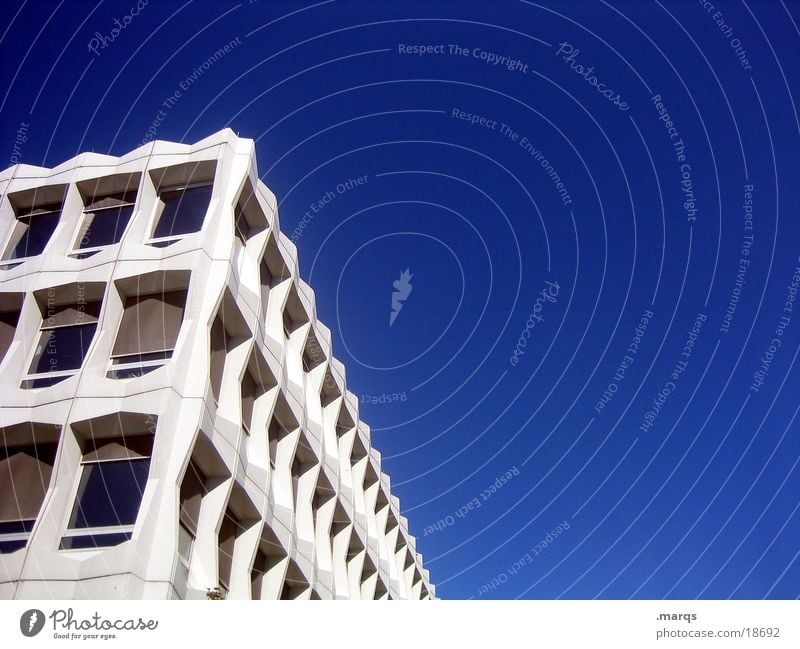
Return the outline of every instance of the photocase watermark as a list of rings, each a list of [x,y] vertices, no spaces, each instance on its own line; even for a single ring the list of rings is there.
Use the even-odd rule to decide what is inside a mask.
[[[129,13],[125,15],[121,21],[116,17],[113,22],[116,26],[111,29],[106,35],[96,31],[94,35],[88,42],[88,50],[92,52],[97,56],[101,55],[97,48],[104,49],[109,47],[132,22],[135,17],[147,6],[149,0],[138,0],[137,4],[130,8]]]
[[[547,534],[533,547],[516,561],[506,570],[500,573],[480,587],[478,593],[479,597],[507,583],[510,577],[516,576],[522,568],[533,563],[534,559],[554,543],[565,531],[570,529],[570,525],[565,519]]]
[[[21,122],[19,127],[16,132],[11,157],[10,155],[9,165],[19,164],[20,160],[21,160],[22,146],[27,140],[27,131],[30,126],[30,124],[26,122]]]
[[[422,536],[427,536],[455,524],[456,520],[465,518],[469,513],[478,509],[498,491],[514,478],[520,474],[519,470],[516,465],[500,476],[477,496],[473,498],[462,506],[452,514],[448,515],[431,525],[427,525]]]
[[[43,612],[37,609],[30,609],[22,614],[20,618],[20,632],[26,637],[33,637],[39,634],[44,626],[46,617]]]
[[[166,118],[169,112],[179,101],[194,83],[206,72],[229,53],[242,44],[241,37],[237,37],[216,51],[197,67],[178,84],[173,93],[164,99],[159,110],[148,129],[140,145],[146,144],[156,136],[158,129]]]
[[[559,44],[559,48],[555,54],[561,57],[562,61],[568,64],[571,70],[584,79],[589,85],[594,87],[604,97],[621,111],[628,111],[630,108],[626,102],[622,100],[619,93],[607,87],[605,83],[599,81],[597,77],[594,73],[594,66],[585,67],[576,60],[581,50],[575,47],[570,43],[566,41]]]
[[[44,628],[48,617],[52,624],[52,638],[66,640],[108,640],[117,638],[116,632],[125,631],[153,631],[157,629],[159,624],[159,620],[138,618],[105,618],[97,612],[87,618],[78,618],[71,607],[67,609],[55,609],[47,616],[40,609],[31,609],[23,613],[20,619],[20,632],[27,637],[32,637],[39,634]]]
[[[402,310],[404,303],[409,297],[413,287],[410,281],[413,276],[408,268],[401,272],[399,279],[393,282],[393,286],[394,290],[391,297],[391,309],[389,319],[389,325],[392,326],[400,311]]]
[[[368,175],[363,175],[355,178],[351,178],[337,184],[334,191],[329,190],[321,197],[310,204],[308,209],[295,227],[291,236],[292,241],[295,242],[303,236],[308,225],[323,209],[334,201],[339,196],[368,182]]]
[[[519,363],[519,359],[525,352],[529,339],[537,325],[544,322],[543,312],[545,304],[557,302],[557,299],[560,289],[559,283],[546,280],[545,284],[534,303],[531,313],[527,319],[525,327],[521,333],[519,339],[510,359],[510,364],[515,367]]]

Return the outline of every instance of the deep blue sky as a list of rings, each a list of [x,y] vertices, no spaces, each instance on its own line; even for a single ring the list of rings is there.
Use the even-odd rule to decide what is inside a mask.
[[[125,2],[3,3],[0,158],[51,167],[84,150],[120,155],[140,145],[153,121],[158,139],[192,143],[226,126],[256,141],[261,177],[279,198],[281,226],[290,235],[313,203],[333,193],[297,238],[302,274],[316,290],[319,315],[333,330],[335,354],[346,364],[349,389],[371,402],[360,408],[442,598],[796,598],[800,593],[800,368],[800,304],[783,310],[800,258],[799,9],[781,2],[643,2],[319,2],[149,2],[105,48],[96,46],[136,4]],[[390,328],[393,284],[409,268],[413,288]],[[790,316],[758,392],[750,388],[783,316]],[[646,311],[653,314],[623,379],[617,371]],[[186,80],[226,43],[231,51],[190,82]],[[669,392],[651,427],[640,428],[664,388]],[[688,358],[681,355],[699,314],[704,320]],[[427,55],[400,52],[411,44],[441,46]],[[527,322],[534,323],[516,361],[510,361]],[[721,328],[734,291],[739,297],[728,330]],[[652,96],[659,95],[675,129],[671,134]],[[745,190],[752,184],[752,221],[745,221]],[[485,119],[482,126],[454,116],[454,108]],[[511,480],[485,498],[487,488],[510,470]],[[682,359],[688,363],[671,389],[670,375]],[[595,407],[610,384],[616,390],[601,410]],[[514,60],[518,65],[492,65],[489,55]],[[354,188],[336,187],[360,176],[367,178]],[[551,174],[558,174],[568,198],[562,198]],[[741,258],[750,262],[737,287]],[[539,297],[549,285],[553,300]]]

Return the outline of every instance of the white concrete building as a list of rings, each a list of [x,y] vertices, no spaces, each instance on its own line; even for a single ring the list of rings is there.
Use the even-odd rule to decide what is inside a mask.
[[[224,130],[192,146],[154,141],[120,158],[86,152],[52,169],[16,164],[0,176],[0,598],[204,598],[216,588],[228,599],[320,598],[429,599],[435,594],[370,437],[369,428],[359,421],[357,398],[346,390],[344,366],[331,355],[330,331],[316,319],[314,292],[299,277],[295,246],[280,232],[275,198],[257,176],[254,142]]]

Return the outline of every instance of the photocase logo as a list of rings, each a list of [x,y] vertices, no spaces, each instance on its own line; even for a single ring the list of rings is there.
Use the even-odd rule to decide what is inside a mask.
[[[41,610],[35,609],[30,609],[22,614],[20,621],[20,629],[23,635],[27,637],[33,637],[40,633],[44,626],[45,622],[45,615]]]
[[[393,283],[394,290],[392,294],[391,309],[389,323],[391,327],[403,306],[403,302],[408,298],[413,288],[409,280],[413,277],[408,268],[405,271],[401,272],[399,280],[395,280]]]

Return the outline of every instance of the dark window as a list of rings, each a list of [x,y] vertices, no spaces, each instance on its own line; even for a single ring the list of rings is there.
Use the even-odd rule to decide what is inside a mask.
[[[262,599],[262,592],[264,577],[270,568],[269,559],[260,549],[257,552],[251,572],[251,599],[255,600]]]
[[[251,574],[251,599],[273,599],[280,594],[279,588],[282,588],[284,564],[287,558],[287,553],[270,530],[269,538],[264,540],[256,553]]]
[[[304,575],[294,560],[290,559],[280,597],[281,600],[301,599],[308,593],[310,586]]]
[[[112,357],[115,367],[109,375],[113,378],[129,378],[133,376],[140,376],[163,365],[172,355],[183,319],[187,289],[138,296],[131,296],[126,299],[124,312],[112,352]]]
[[[40,376],[36,378],[23,381],[21,387],[25,389],[34,388],[45,388],[59,383],[73,375],[71,374],[59,374],[55,375]]]
[[[283,323],[283,327],[284,335],[287,340],[290,339],[292,330],[294,325],[292,320],[288,312],[285,308],[282,315]]]
[[[57,225],[61,214],[61,204],[56,204],[28,210],[16,216],[23,230],[21,236],[7,258],[11,260],[35,256],[42,253]]]
[[[254,403],[261,392],[258,385],[249,371],[245,371],[241,386],[241,397],[242,423],[245,430],[249,435],[251,428]]]
[[[237,204],[235,211],[235,234],[244,244],[247,240],[250,237],[253,230],[247,220],[246,215],[240,204]]]
[[[98,300],[79,304],[60,305],[48,308],[43,318],[39,340],[29,370],[29,375],[37,375],[37,378],[30,378],[23,383],[23,387],[43,387],[59,382],[81,367],[96,330],[101,304]]]
[[[120,241],[133,213],[135,195],[118,194],[93,199],[84,209],[83,231],[76,247],[82,249],[99,247],[115,244]]]
[[[305,372],[309,372],[315,368],[321,363],[325,361],[325,356],[313,331],[309,333],[302,357],[302,363]]]
[[[2,361],[14,338],[20,314],[20,310],[12,311],[0,312],[0,361]]]
[[[277,464],[277,455],[279,442],[281,442],[289,433],[274,416],[268,428],[268,436],[269,458],[271,468],[274,470]]]
[[[230,509],[228,509],[221,525],[218,539],[219,545],[218,553],[219,575],[219,580],[220,586],[226,590],[230,590],[230,581],[235,543],[237,538],[244,530],[240,522]]]
[[[302,356],[302,362],[303,368],[306,373],[310,372],[313,368],[314,364],[312,359],[307,348],[306,348]]]
[[[249,179],[246,179],[242,189],[234,207],[234,216],[235,236],[245,245],[248,239],[264,230],[268,227],[268,222],[264,213],[260,206],[252,184]]]
[[[23,548],[27,545],[27,540],[6,541],[0,540],[0,550],[0,554],[10,553]],[[0,539],[3,537],[0,534]]]
[[[79,536],[64,537],[60,548],[65,550],[76,549],[85,549],[113,547],[131,539],[132,537],[132,532],[114,533],[90,534]]]
[[[148,476],[153,439],[152,435],[133,436],[89,441],[85,446],[80,483],[69,525],[69,530],[62,541],[62,549],[74,549],[90,547],[110,547],[130,539],[135,524]]]
[[[95,333],[96,322],[83,325],[66,326],[43,331],[29,372],[35,374],[55,371],[79,369]]]
[[[212,326],[210,335],[211,339],[211,362],[210,375],[212,391],[215,401],[219,400],[222,385],[226,356],[231,347],[231,343],[230,338],[219,315],[214,321]]]
[[[79,492],[70,527],[75,528],[103,527],[135,524],[141,497],[146,483],[149,469],[149,457],[141,459],[101,462],[84,465]]]
[[[272,275],[265,260],[262,260],[260,266],[261,303],[261,312],[262,318],[266,317],[269,294],[273,279]]]
[[[0,535],[20,534],[25,533],[30,533],[35,522],[35,518],[33,519],[21,520],[17,520],[5,522],[0,522]],[[20,503],[14,503],[19,507]]]
[[[184,564],[187,568],[190,561],[192,548],[196,537],[200,510],[203,497],[207,494],[206,482],[207,478],[194,462],[190,461],[180,488],[179,536],[178,553]]]
[[[18,446],[0,446],[0,553],[12,552],[25,546],[32,530],[49,486],[57,448],[56,443]]]
[[[202,227],[212,194],[213,184],[205,184],[198,186],[193,186],[162,190],[159,197],[164,206],[153,234],[153,238],[159,238],[174,237],[199,231]]]

